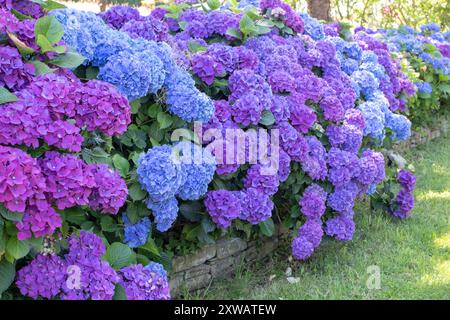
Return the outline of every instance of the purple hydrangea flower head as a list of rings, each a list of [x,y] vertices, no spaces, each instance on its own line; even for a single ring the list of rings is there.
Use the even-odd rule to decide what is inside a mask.
[[[225,100],[215,100],[214,103],[215,111],[214,115],[220,122],[224,122],[230,119],[231,115],[231,107],[229,103]]]
[[[113,28],[118,29],[122,28],[128,21],[138,20],[140,19],[140,15],[138,10],[129,6],[113,6],[106,11],[99,14],[99,15],[107,24]]]
[[[222,64],[215,61],[212,56],[202,53],[196,53],[192,58],[192,69],[194,73],[202,79],[206,84],[211,85],[216,77],[221,75],[225,72],[224,67]]]
[[[306,188],[304,192],[302,197],[299,202],[301,208],[301,212],[309,219],[319,219],[324,213],[326,209],[326,204],[325,204],[327,197],[327,193],[323,189],[323,188],[316,184],[312,184]]]
[[[279,182],[278,176],[276,175],[263,174],[261,165],[255,164],[250,167],[247,171],[247,173],[243,181],[245,188],[254,188],[259,192],[271,196],[275,194],[278,190]]]
[[[305,260],[309,258],[313,253],[314,251],[314,247],[312,243],[307,240],[305,236],[299,236],[294,239],[292,243],[292,254],[295,259],[300,260]]]
[[[308,219],[301,227],[298,232],[298,237],[303,237],[309,241],[313,246],[315,249],[319,246],[323,236],[322,223],[320,219]]]
[[[336,211],[341,213],[346,212],[352,209],[354,205],[354,202],[358,194],[359,190],[358,186],[354,182],[350,182],[345,185],[337,188],[335,188],[334,192],[329,195],[327,203],[330,207]]]
[[[238,192],[233,191],[221,190],[217,190],[215,191],[209,191],[206,195],[204,202],[207,211],[214,223],[220,228],[225,229],[230,226],[232,221],[240,216],[241,212],[241,207],[240,200]]]
[[[397,181],[400,183],[401,187],[408,191],[410,191],[414,190],[416,183],[416,177],[410,172],[406,170],[403,169],[399,171],[397,175]]]
[[[396,199],[396,203],[398,207],[392,214],[396,217],[402,219],[408,218],[411,213],[411,211],[414,207],[414,197],[412,191],[409,191],[405,189],[401,189],[397,195]]]
[[[114,215],[118,213],[119,209],[124,205],[128,195],[128,190],[125,181],[120,177],[119,173],[113,170],[107,164],[100,164],[96,165],[92,165],[95,182],[95,186],[89,198],[89,204],[92,209],[100,211],[101,213]]]
[[[351,218],[344,216],[340,215],[327,221],[325,229],[326,234],[334,237],[340,241],[349,241],[353,239],[353,235],[355,230],[355,226],[354,222]]]
[[[293,161],[302,162],[307,156],[309,149],[308,143],[306,139],[293,127],[286,121],[283,121],[276,126],[280,132],[280,140],[281,148],[290,156]]]
[[[80,102],[76,109],[76,120],[78,125],[83,127],[86,126],[87,130],[91,131],[98,130],[109,136],[118,135],[122,134],[126,131],[128,126],[131,122],[131,108],[126,98],[122,96],[114,86],[104,82],[96,80],[92,80],[88,82],[77,91],[80,97]]]
[[[326,159],[327,155],[326,150],[320,141],[314,136],[309,136],[305,138],[307,140],[309,153],[308,151],[306,158],[302,163],[302,167],[305,172],[307,172],[310,177],[315,180],[324,180],[328,174],[327,170]]]
[[[252,224],[257,224],[266,220],[271,217],[274,205],[272,201],[268,195],[261,193],[257,190],[253,188],[242,190],[239,195],[241,207],[242,209],[240,218]]]
[[[142,266],[140,263],[136,265],[131,265],[121,269],[119,273],[121,277],[120,283],[124,288],[128,300],[166,300],[170,299],[170,293],[169,284],[167,278],[162,276],[158,273],[148,268]]]
[[[16,280],[16,284],[22,295],[35,299],[42,298],[50,299],[58,295],[61,291],[61,286],[66,277],[66,272],[67,266],[64,260],[57,256],[52,254],[47,255],[39,254],[26,266],[18,271]]]

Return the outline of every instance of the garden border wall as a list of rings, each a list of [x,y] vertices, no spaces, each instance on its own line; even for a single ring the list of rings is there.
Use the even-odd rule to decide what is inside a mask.
[[[190,255],[173,257],[173,268],[169,276],[170,280],[171,293],[173,297],[179,296],[182,292],[193,291],[208,287],[214,279],[230,277],[237,269],[241,264],[246,263],[260,261],[270,255],[278,246],[283,235],[287,234],[289,230],[284,229],[280,226],[277,226],[275,234],[269,238],[264,238],[247,242],[240,238],[225,238],[219,239],[216,243],[202,247]],[[441,118],[435,122],[434,126],[417,128],[412,134],[410,140],[394,144],[392,149],[387,152],[388,156],[400,165],[404,158],[395,153],[413,148],[447,134],[450,130],[450,123],[448,118]]]

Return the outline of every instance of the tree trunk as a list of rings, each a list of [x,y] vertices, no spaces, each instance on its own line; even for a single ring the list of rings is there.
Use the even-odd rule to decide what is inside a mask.
[[[330,21],[331,20],[330,15],[330,6],[331,8],[330,0],[307,0],[308,10],[309,14],[313,17],[320,20]]]

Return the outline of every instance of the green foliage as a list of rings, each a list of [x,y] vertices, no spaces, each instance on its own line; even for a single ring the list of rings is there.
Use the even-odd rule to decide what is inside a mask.
[[[18,100],[16,96],[7,89],[3,87],[0,87],[0,104],[8,103],[9,102],[13,102]]]

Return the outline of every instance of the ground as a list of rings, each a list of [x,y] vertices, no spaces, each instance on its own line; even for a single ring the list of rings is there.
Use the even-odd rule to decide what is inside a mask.
[[[411,217],[404,221],[396,220],[380,212],[370,212],[366,203],[360,204],[358,208],[359,213],[356,219],[357,229],[353,242],[343,244],[333,240],[325,241],[309,261],[303,263],[289,262],[288,256],[289,248],[282,249],[267,263],[248,269],[241,268],[233,279],[213,284],[208,289],[187,297],[201,299],[446,299],[450,298],[450,135],[409,152],[405,157],[414,165],[418,181],[415,193],[416,206]],[[287,280],[286,271],[289,267],[293,269],[291,283]],[[379,270],[379,288],[377,284],[376,275]]]

